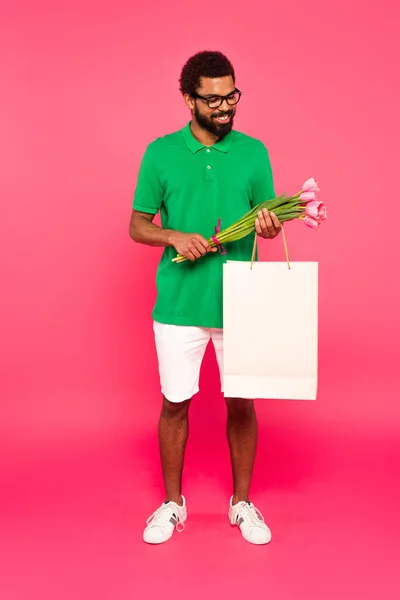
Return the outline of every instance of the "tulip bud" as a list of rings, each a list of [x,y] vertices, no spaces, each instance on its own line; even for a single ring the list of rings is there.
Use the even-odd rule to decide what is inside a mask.
[[[320,191],[317,184],[316,180],[313,178],[309,178],[303,185],[303,186],[302,190],[305,192],[316,192]]]
[[[319,224],[318,220],[314,218],[309,215],[306,215],[304,219],[305,224],[309,227],[314,229],[318,228]]]
[[[316,193],[313,191],[309,192],[302,192],[300,195],[300,199],[303,201],[307,201],[316,200]]]
[[[306,213],[312,217],[316,219],[318,219],[319,215],[319,207],[323,203],[317,200],[313,200],[313,201],[308,202],[306,206]]]

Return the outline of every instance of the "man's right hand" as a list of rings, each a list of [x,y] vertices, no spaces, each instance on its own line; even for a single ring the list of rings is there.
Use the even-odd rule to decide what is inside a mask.
[[[219,249],[215,247],[212,248],[207,240],[199,234],[185,233],[175,231],[171,235],[170,241],[172,246],[176,249],[177,253],[192,261],[194,261],[200,258],[210,252],[215,252]]]

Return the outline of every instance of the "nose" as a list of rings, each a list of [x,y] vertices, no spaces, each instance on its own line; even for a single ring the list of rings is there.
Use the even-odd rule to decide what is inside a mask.
[[[227,111],[225,110],[230,110],[230,106],[227,101],[228,100],[224,99],[218,110],[222,112]]]

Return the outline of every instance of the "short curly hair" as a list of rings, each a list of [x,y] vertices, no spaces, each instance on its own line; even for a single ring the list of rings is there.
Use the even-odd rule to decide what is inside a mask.
[[[203,77],[214,78],[219,77],[232,76],[235,83],[235,74],[234,69],[231,63],[225,55],[218,51],[203,51],[194,55],[187,61],[182,70],[180,80],[180,91],[184,94],[191,94],[196,92],[201,85],[200,78]]]

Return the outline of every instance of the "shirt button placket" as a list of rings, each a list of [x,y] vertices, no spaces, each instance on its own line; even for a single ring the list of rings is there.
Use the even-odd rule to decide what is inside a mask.
[[[211,181],[213,180],[212,173],[212,167],[210,163],[210,158],[211,157],[207,156],[206,175],[206,179],[207,183],[213,182]],[[206,150],[207,155],[208,153],[209,155],[211,151],[208,147]]]

